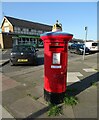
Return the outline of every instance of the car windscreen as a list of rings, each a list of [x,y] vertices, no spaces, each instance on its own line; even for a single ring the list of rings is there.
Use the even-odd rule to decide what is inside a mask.
[[[84,45],[82,44],[80,44],[76,47],[79,48],[84,48]]]
[[[35,50],[33,46],[14,46],[12,50],[14,52],[34,52],[34,50]]]

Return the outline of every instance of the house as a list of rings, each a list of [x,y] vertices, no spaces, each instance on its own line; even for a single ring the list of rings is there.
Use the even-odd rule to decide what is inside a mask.
[[[38,46],[36,47],[40,47],[43,46],[43,42],[40,38],[40,34],[44,33],[45,32],[51,31],[52,30],[52,26],[51,25],[47,25],[39,23],[29,21],[15,18],[7,16],[4,16],[1,26],[2,33],[1,31],[0,36],[0,46],[2,49],[6,49],[11,48],[15,45],[20,44],[32,44]]]

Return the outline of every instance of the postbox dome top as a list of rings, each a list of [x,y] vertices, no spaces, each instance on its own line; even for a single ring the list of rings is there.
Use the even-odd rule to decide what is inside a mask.
[[[67,41],[72,40],[73,34],[68,33],[60,31],[56,31],[58,32],[47,32],[43,34],[40,35],[40,37],[42,40],[53,41]]]
[[[46,32],[40,35],[41,36],[55,36],[59,35],[68,36],[73,36],[73,34],[68,33],[60,31],[51,32],[53,31],[49,32]]]

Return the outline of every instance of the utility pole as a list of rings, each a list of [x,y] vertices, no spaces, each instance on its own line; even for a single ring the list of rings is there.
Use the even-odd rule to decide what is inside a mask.
[[[86,25],[85,30],[85,37],[84,46],[83,59],[84,61],[85,53],[86,45],[87,37],[88,27]]]

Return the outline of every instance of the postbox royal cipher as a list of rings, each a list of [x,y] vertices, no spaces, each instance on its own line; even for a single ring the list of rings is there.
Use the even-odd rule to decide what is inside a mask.
[[[66,88],[67,72],[67,68],[68,52],[68,41],[72,39],[73,35],[68,33],[62,32],[62,26],[57,20],[57,22],[53,27],[51,32],[47,32],[43,34],[41,34],[40,38],[43,40],[44,44],[44,96],[45,100],[50,102],[53,103],[57,104],[63,102],[63,99],[66,92]]]

